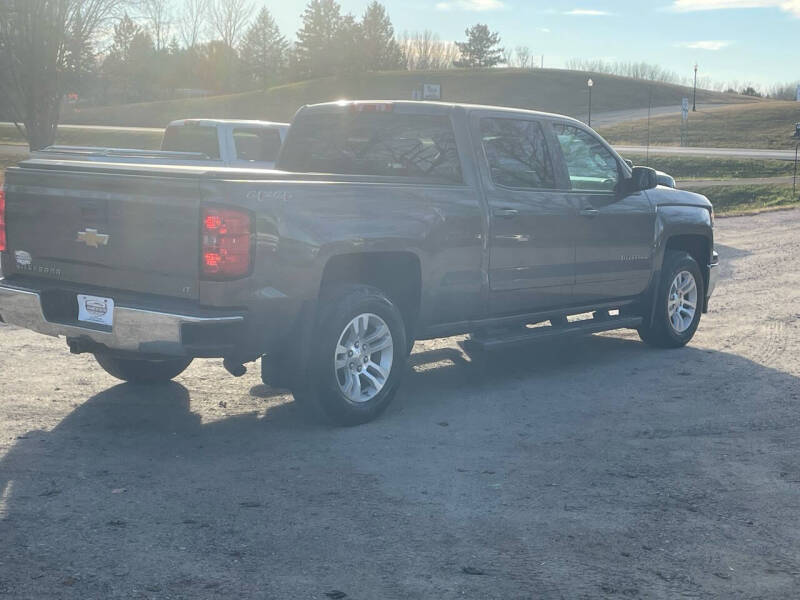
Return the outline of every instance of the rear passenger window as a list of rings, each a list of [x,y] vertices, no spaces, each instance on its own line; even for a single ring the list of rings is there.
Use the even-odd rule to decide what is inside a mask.
[[[504,118],[483,118],[481,122],[482,145],[490,168],[492,181],[498,185],[513,188],[542,189],[556,189],[554,170],[547,148],[547,142],[540,124],[535,121]]]
[[[166,131],[162,147],[164,151],[182,152],[204,153],[208,158],[216,160],[220,158],[219,145],[216,127],[194,125],[170,126]]]
[[[280,133],[276,130],[262,130],[247,128],[233,129],[233,135],[236,148],[236,155],[239,160],[255,162],[274,162],[277,158],[281,146]]]
[[[389,112],[345,112],[307,115],[293,124],[280,167],[290,171],[417,178],[444,183],[462,183],[462,173],[453,129],[448,116],[404,114]]]
[[[612,192],[616,190],[619,177],[619,166],[616,159],[612,154],[596,137],[581,129],[564,123],[556,123],[554,128],[561,147],[569,174],[572,190],[576,191],[599,192]]]

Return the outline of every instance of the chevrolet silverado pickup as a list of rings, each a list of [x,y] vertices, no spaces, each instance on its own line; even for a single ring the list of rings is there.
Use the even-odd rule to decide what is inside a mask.
[[[0,321],[64,339],[73,353],[92,353],[105,371],[130,383],[155,383],[177,377],[194,358],[219,357],[233,376],[243,374],[246,363],[260,359],[264,383],[291,390],[299,403],[346,425],[373,420],[390,403],[403,377],[414,340],[469,334],[471,347],[485,352],[554,337],[632,327],[651,346],[678,348],[691,341],[717,281],[713,208],[704,196],[659,185],[652,169],[630,166],[590,128],[568,117],[507,108],[416,102],[341,102],[302,107],[294,118],[275,170],[125,164],[34,158],[9,169],[0,206],[0,246],[4,279],[0,280]]]

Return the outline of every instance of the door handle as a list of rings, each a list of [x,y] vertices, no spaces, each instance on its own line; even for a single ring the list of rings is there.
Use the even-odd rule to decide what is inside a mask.
[[[493,210],[493,215],[496,217],[509,219],[518,216],[519,212],[517,209],[507,208],[498,208]]]
[[[591,218],[598,216],[600,213],[600,211],[596,209],[592,208],[585,208],[580,211],[580,215],[583,216]]]

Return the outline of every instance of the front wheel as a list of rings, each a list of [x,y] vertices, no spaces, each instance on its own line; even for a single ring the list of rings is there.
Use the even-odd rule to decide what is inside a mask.
[[[378,289],[364,285],[339,286],[323,294],[316,327],[316,347],[311,353],[307,371],[310,376],[304,386],[292,390],[296,400],[307,407],[320,408],[324,415],[341,425],[357,425],[371,421],[381,414],[392,401],[407,362],[407,339],[402,314],[388,297]]]
[[[654,317],[651,324],[641,326],[638,331],[641,339],[651,345],[663,348],[678,348],[686,345],[694,336],[700,321],[704,296],[704,281],[698,264],[692,256],[685,252],[669,251],[665,257],[660,283],[657,292]]]
[[[109,375],[126,382],[142,384],[152,384],[168,382],[185,371],[192,362],[189,358],[157,360],[133,359],[120,358],[106,353],[98,353],[94,355],[98,363]]]

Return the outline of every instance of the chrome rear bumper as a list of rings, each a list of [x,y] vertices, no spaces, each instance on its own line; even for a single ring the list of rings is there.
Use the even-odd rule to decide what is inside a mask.
[[[69,322],[54,322],[46,318],[40,291],[13,286],[0,279],[0,317],[6,323],[51,336],[64,336],[72,339],[87,340],[114,350],[161,355],[186,355],[186,347],[182,339],[184,325],[194,324],[203,326],[228,325],[244,322],[244,315],[200,316],[129,307],[122,305],[114,306],[114,328],[96,327],[75,321]]]

